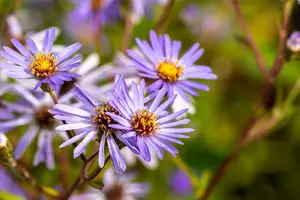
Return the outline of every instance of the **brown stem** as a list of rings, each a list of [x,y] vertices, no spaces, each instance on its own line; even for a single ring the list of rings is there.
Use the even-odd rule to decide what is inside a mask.
[[[276,79],[284,65],[284,58],[286,50],[286,43],[287,35],[289,27],[292,10],[293,4],[294,4],[294,0],[286,0],[285,3],[284,11],[283,20],[280,30],[279,35],[279,43],[276,58],[271,69],[270,74],[273,79]]]
[[[63,191],[64,192],[66,192],[68,188],[68,179],[66,175],[67,174],[69,169],[69,165],[66,153],[65,152],[61,152],[59,155],[60,167],[60,173],[61,183]]]
[[[284,65],[285,43],[286,41],[288,28],[292,10],[292,5],[293,7],[294,0],[285,1],[284,15],[283,20],[280,32],[280,38],[277,55],[268,77],[270,76],[271,78],[266,79],[266,83],[264,88],[261,102],[261,106],[266,106],[265,104],[269,102],[274,85],[275,81]],[[248,135],[250,131],[257,121],[260,119],[261,115],[257,116],[254,114],[248,125],[245,130],[236,143],[232,151],[224,160],[221,164],[219,168],[216,172],[214,176],[211,180],[201,199],[202,200],[207,200],[215,187],[222,178],[226,172],[229,166],[236,157],[240,149],[247,143]],[[246,23],[242,15],[239,4],[237,0],[231,0],[234,6],[238,17],[241,24],[243,24],[247,37],[251,36],[248,32],[247,29]],[[261,57],[259,51],[255,47],[254,43],[251,44],[254,45],[253,51],[256,56],[257,62],[261,70],[263,65],[261,65],[262,60],[257,58]],[[250,41],[251,41],[251,37],[249,41]]]
[[[269,76],[267,68],[262,56],[258,48],[255,43],[253,38],[251,34],[244,16],[242,12],[240,7],[239,0],[232,0],[232,4],[237,17],[238,22],[240,25],[246,37],[248,43],[253,52],[258,66],[262,74],[266,80],[269,80]]]
[[[122,41],[121,48],[121,52],[125,53],[126,49],[130,46],[132,38],[132,34],[134,26],[133,25],[131,17],[131,12],[128,12],[128,13],[125,20],[125,24],[123,36]]]
[[[92,175],[86,176],[87,175],[83,174],[83,179],[89,181],[93,180],[94,178],[98,176],[99,172],[100,174],[101,172],[104,168],[106,164],[107,164],[110,159],[110,155],[108,155],[105,160],[105,163],[103,168],[100,168],[99,166],[90,174]]]
[[[82,179],[80,174],[79,174],[74,182],[67,192],[64,194],[62,199],[68,199],[75,190],[79,187],[80,187],[81,183],[82,183]]]
[[[170,15],[172,9],[175,2],[175,0],[168,0],[168,1],[165,5],[161,13],[162,13],[158,20],[158,21],[155,26],[154,30],[158,33],[162,33],[163,31],[163,29]]]

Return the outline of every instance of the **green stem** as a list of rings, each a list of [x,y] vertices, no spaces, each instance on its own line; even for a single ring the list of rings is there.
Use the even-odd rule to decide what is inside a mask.
[[[291,107],[293,103],[299,94],[300,92],[300,78],[299,78],[296,83],[291,90],[285,102],[284,106],[284,110],[285,110]]]

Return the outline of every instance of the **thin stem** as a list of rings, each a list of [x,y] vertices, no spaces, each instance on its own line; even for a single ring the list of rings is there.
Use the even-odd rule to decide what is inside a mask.
[[[83,179],[89,181],[93,180],[94,178],[98,176],[99,172],[100,174],[101,172],[104,168],[110,159],[110,155],[108,155],[105,160],[105,162],[103,168],[100,168],[99,166],[90,174],[92,175],[87,176],[86,177],[84,173]]]
[[[262,74],[266,80],[269,80],[269,76],[267,68],[262,56],[258,48],[255,43],[253,38],[251,34],[244,16],[242,12],[240,7],[239,0],[232,0],[232,4],[237,17],[238,22],[240,25],[246,37],[248,43],[253,52],[258,66]]]
[[[63,195],[63,199],[68,199],[75,190],[81,185],[82,181],[81,175],[79,174],[74,182],[67,192]]]
[[[292,10],[294,4],[294,0],[286,0],[285,3],[284,9],[283,20],[280,30],[279,35],[280,36],[278,49],[277,53],[276,58],[271,69],[270,74],[273,79],[274,80],[279,74],[284,65],[284,58],[286,50],[286,42],[288,30],[289,27]]]
[[[255,124],[258,119],[258,117],[253,117],[250,121],[248,125],[246,127],[243,133],[240,137],[235,144],[235,145],[229,155],[223,160],[218,169],[215,173],[205,191],[203,195],[200,199],[201,200],[207,200],[215,187],[223,177],[225,173],[226,173],[229,166],[236,157],[239,151],[244,145],[245,144],[249,133],[253,125],[255,125]]]
[[[55,92],[52,90],[51,90],[48,92],[52,99],[54,103],[54,104],[58,104],[58,102]],[[66,131],[66,132],[69,138],[71,138],[75,136],[75,134],[73,130],[70,130]],[[81,154],[80,157],[85,163],[87,159],[86,158],[84,154]],[[74,147],[75,148],[77,147],[78,143],[76,142],[72,144]],[[63,119],[62,122],[63,124],[67,124]]]
[[[18,165],[16,161],[14,159],[10,159],[9,162],[10,166],[14,168],[29,184],[35,188],[38,192],[43,193],[48,196],[52,198],[59,199],[59,193],[55,190],[54,189],[39,185],[36,181],[32,176],[29,171],[22,167]]]
[[[161,13],[161,15],[158,20],[158,21],[155,26],[154,30],[158,33],[162,33],[163,31],[163,29],[170,15],[172,9],[175,2],[175,0],[168,0],[168,1],[165,5]]]
[[[300,78],[299,78],[296,83],[291,90],[285,102],[285,109],[289,108],[293,103],[299,94],[300,92]]]
[[[121,48],[121,52],[123,52],[124,53],[129,46],[130,46],[132,38],[132,34],[134,26],[132,20],[132,15],[131,17],[132,13],[130,12],[128,12],[128,13],[125,20],[125,24],[123,36],[122,41]]]

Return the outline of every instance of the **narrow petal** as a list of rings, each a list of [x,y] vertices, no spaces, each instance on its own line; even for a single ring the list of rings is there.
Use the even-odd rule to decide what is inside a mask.
[[[75,158],[81,155],[85,149],[87,145],[90,141],[94,139],[97,133],[98,132],[92,131],[88,133],[88,134],[82,141],[74,150],[74,158]]]
[[[24,134],[16,146],[14,154],[16,159],[19,159],[23,154],[28,147],[36,136],[36,135],[38,131],[38,127],[34,126],[31,126]]]
[[[57,127],[56,126],[56,130],[61,130],[59,131],[66,130],[74,130],[78,129],[87,128],[93,126],[90,124],[85,123],[81,122],[76,123],[68,124],[61,125]]]
[[[187,109],[183,109],[183,110],[173,113],[157,120],[157,122],[161,123],[162,124],[166,122],[170,121],[183,114],[189,110]]]
[[[101,168],[103,168],[105,163],[105,147],[106,137],[104,133],[101,138],[101,141],[99,147],[99,156],[98,161],[100,169]]]
[[[88,131],[81,133],[73,137],[66,141],[58,147],[62,148],[66,146],[68,146],[80,140],[85,137],[86,137],[86,136],[89,132]]]
[[[149,162],[151,161],[151,157],[148,146],[146,144],[144,141],[141,137],[137,137],[137,144],[139,148],[141,156],[142,156],[145,161]]]

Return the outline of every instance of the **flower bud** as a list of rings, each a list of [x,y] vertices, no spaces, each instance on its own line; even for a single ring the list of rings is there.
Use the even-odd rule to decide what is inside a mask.
[[[47,83],[42,83],[40,87],[42,91],[47,92],[48,93],[52,91],[50,85]]]
[[[294,31],[288,39],[286,45],[287,43],[287,48],[291,51],[295,53],[300,51],[300,32],[298,31]]]
[[[7,138],[3,133],[0,133],[0,161],[9,163],[11,159],[12,161],[12,146],[8,139]]]

